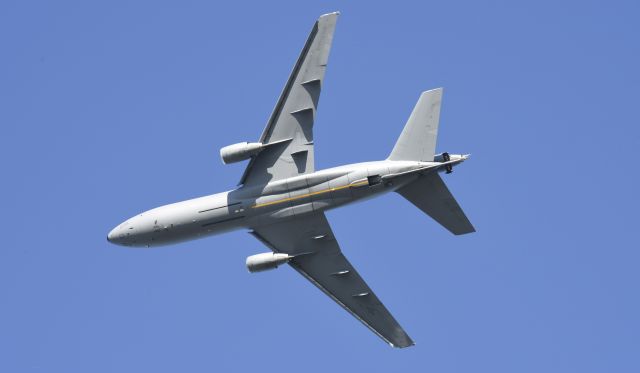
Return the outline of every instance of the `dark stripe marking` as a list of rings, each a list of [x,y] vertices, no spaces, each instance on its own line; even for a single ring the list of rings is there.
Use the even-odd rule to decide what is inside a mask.
[[[231,204],[218,207],[207,209],[199,211],[197,212],[201,213],[215,210],[223,208],[238,205],[242,203],[240,202],[236,202]]]
[[[203,227],[205,227],[221,223],[227,222],[244,218],[246,216],[239,216],[231,218],[208,223],[200,225]]]

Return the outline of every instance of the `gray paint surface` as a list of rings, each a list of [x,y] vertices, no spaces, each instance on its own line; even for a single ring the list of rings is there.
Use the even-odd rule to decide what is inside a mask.
[[[123,222],[108,234],[108,241],[119,245],[135,247],[154,247],[208,236],[238,229],[246,229],[272,251],[283,255],[254,256],[249,262],[261,269],[277,267],[286,257],[291,266],[390,345],[401,348],[413,345],[412,340],[344,256],[323,211],[390,192],[395,190],[456,235],[475,231],[438,174],[465,161],[469,156],[452,154],[434,155],[437,136],[442,88],[422,93],[389,158],[385,160],[353,164],[318,171],[314,169],[313,125],[338,13],[331,13],[320,17],[316,22],[260,140],[261,146],[246,147],[247,157],[235,153],[232,160],[250,158],[241,186],[233,190],[163,206],[142,213]]]

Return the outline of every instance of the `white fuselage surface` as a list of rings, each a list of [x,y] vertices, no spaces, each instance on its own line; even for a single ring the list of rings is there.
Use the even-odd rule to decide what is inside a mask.
[[[148,210],[121,223],[107,235],[110,242],[126,246],[143,247],[154,247],[198,238],[238,229],[251,229],[258,226],[267,225],[280,220],[293,218],[314,212],[323,211],[376,195],[396,190],[419,177],[416,170],[432,169],[443,170],[437,162],[393,161],[386,160],[346,165],[297,176],[255,187],[245,186],[229,191],[175,203]],[[465,158],[460,156],[459,162]]]
[[[126,220],[108,233],[107,239],[114,244],[136,247],[153,247],[200,238],[238,229],[246,229],[271,251],[247,256],[246,267],[252,273],[274,269],[285,263],[307,279],[391,346],[402,348],[415,344],[343,253],[324,211],[381,194],[394,191],[453,234],[458,235],[473,233],[475,229],[441,178],[439,172],[452,173],[453,167],[466,160],[469,156],[436,151],[443,88],[434,88],[421,93],[393,148],[385,160],[352,164],[315,171],[314,125],[338,13],[334,12],[320,16],[314,25],[259,139],[254,142],[243,141],[220,148],[221,159],[225,164],[248,161],[240,182],[241,186],[233,190],[171,204],[152,209]],[[357,141],[361,142],[369,127],[358,134]]]

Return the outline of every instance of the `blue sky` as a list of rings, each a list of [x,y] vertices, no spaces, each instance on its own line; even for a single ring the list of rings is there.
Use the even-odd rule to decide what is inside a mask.
[[[0,370],[7,372],[199,372],[251,370],[323,372],[327,371],[540,372],[640,372],[640,317],[637,223],[639,179],[636,152],[640,145],[638,114],[640,50],[639,6],[633,1],[427,2],[376,5],[371,2],[132,2],[4,1],[0,6],[0,163],[2,171],[2,243],[0,250]],[[421,91],[445,86],[438,150],[472,154],[472,158],[445,179],[479,232],[462,237],[453,236],[395,194],[329,212],[328,217],[346,255],[418,344],[408,350],[392,350],[290,268],[250,275],[244,267],[245,257],[266,249],[243,231],[154,250],[137,250],[109,245],[104,236],[121,220],[155,206],[230,189],[237,183],[245,165],[221,165],[217,149],[230,143],[257,140],[316,16],[335,10],[341,11],[315,128],[316,169],[387,157]]]

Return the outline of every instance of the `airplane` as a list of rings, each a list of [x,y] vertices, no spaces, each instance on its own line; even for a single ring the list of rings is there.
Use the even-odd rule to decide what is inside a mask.
[[[454,167],[468,159],[469,155],[442,153],[435,153],[443,88],[432,89],[422,93],[389,156],[384,160],[352,164],[316,171],[314,167],[314,149],[313,126],[337,19],[339,12],[321,15],[315,23],[258,142],[243,142],[224,147],[219,151],[224,164],[249,160],[248,164],[236,189],[155,208],[126,220],[108,233],[107,241],[119,245],[137,247],[155,247],[222,233],[233,230],[245,229],[271,251],[250,256],[246,260],[247,269],[252,273],[273,269],[287,263],[392,347],[403,348],[415,344],[342,253],[324,212],[347,204],[395,191],[455,235],[475,232],[474,228],[442,180],[440,173],[450,174]]]

